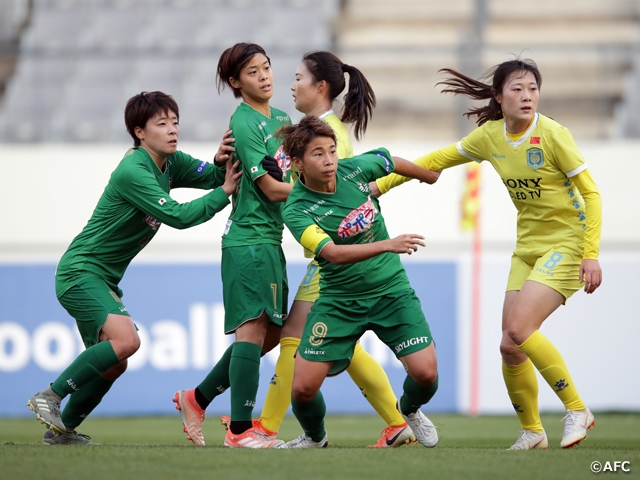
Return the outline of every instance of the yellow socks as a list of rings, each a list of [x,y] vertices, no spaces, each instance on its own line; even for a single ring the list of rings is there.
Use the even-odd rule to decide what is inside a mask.
[[[265,428],[277,433],[291,403],[291,393],[294,370],[295,354],[300,343],[300,339],[292,337],[285,337],[280,340],[280,353],[275,367],[275,371],[270,383],[260,419],[262,424]]]
[[[405,422],[396,407],[396,397],[392,389],[386,373],[378,362],[367,352],[362,347],[359,342],[355,348],[352,360],[350,365],[346,370],[354,382],[361,390],[368,401],[389,426],[401,425]]]
[[[546,381],[563,403],[566,409],[577,410],[582,410],[586,408],[579,395],[563,359],[561,355],[554,345],[542,334],[537,330],[521,345],[519,345],[520,350],[527,355]]]
[[[538,406],[538,384],[534,366],[529,358],[523,364],[515,366],[508,366],[502,363],[502,373],[509,397],[520,421],[522,428],[528,430],[538,433],[544,431],[540,418]]]

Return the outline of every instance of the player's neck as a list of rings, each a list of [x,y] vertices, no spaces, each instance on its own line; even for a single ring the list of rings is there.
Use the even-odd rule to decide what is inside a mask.
[[[317,181],[311,178],[305,177],[304,182],[305,186],[311,190],[321,193],[335,193],[336,187],[336,183],[335,178],[329,182],[323,181]]]
[[[259,102],[253,99],[249,98],[244,98],[243,96],[243,101],[250,107],[268,118],[271,118],[271,113],[270,106],[268,101],[264,102]]]
[[[140,148],[143,148],[149,155],[157,166],[159,170],[163,173],[165,172],[166,162],[167,157],[160,154],[145,146],[141,145]]]
[[[309,111],[304,113],[306,114],[304,115],[313,115],[322,118],[329,112],[332,110],[332,106],[330,102],[322,102],[314,107]]]
[[[518,119],[506,118],[505,119],[506,130],[508,134],[515,135],[521,134],[525,132],[529,128],[535,117],[535,114],[534,117],[528,120],[522,120]]]

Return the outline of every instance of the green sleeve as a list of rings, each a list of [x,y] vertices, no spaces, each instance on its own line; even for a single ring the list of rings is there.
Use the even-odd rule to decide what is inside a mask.
[[[244,175],[254,181],[261,176],[267,173],[262,166],[262,159],[267,155],[272,155],[276,152],[268,152],[260,130],[257,125],[253,128],[244,121],[240,121],[230,127],[233,129],[236,140],[235,145],[237,156],[241,161]]]
[[[160,186],[151,172],[141,165],[136,164],[128,168],[117,170],[112,178],[114,185],[122,196],[129,202],[137,208],[161,222],[178,229],[188,228],[202,223],[209,220],[229,203],[229,199],[224,190],[218,188],[195,200],[181,204],[171,198]]]
[[[211,163],[196,159],[185,153],[178,151],[170,158],[172,165],[172,173],[173,177],[172,188],[185,188],[212,189],[221,186],[225,180],[225,168],[218,167]]]

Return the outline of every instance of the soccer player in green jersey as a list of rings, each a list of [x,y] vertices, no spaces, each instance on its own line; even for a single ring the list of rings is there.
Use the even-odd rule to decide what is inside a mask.
[[[283,209],[284,222],[301,245],[313,252],[322,270],[319,296],[308,314],[295,362],[292,395],[293,411],[305,433],[282,448],[321,448],[327,446],[327,433],[324,428],[325,403],[319,388],[327,375],[335,375],[348,368],[358,339],[367,330],[373,330],[381,340],[389,346],[407,369],[403,395],[396,405],[420,443],[428,447],[436,447],[438,440],[436,428],[418,408],[428,402],[436,392],[438,383],[436,351],[427,322],[397,253],[411,253],[424,244],[422,235],[408,234],[390,240],[377,200],[368,188],[370,182],[393,171],[430,183],[436,182],[437,174],[397,157],[392,158],[387,150],[381,149],[338,161],[336,139],[333,129],[317,117],[309,115],[303,118],[298,125],[281,127],[280,134],[284,139],[284,149],[301,173]]]
[[[118,377],[126,371],[128,358],[138,350],[140,342],[135,325],[122,299],[123,293],[118,286],[130,262],[155,235],[162,223],[181,229],[198,225],[210,219],[229,204],[229,197],[236,189],[242,173],[228,161],[226,171],[177,150],[179,131],[179,108],[172,97],[161,92],[144,92],[131,98],[125,108],[126,127],[134,142],[134,147],[128,151],[113,173],[87,225],[71,244],[57,266],[55,281],[57,297],[64,308],[74,317],[86,348],[50,386],[30,398],[27,405],[48,428],[44,441],[49,444],[90,444],[90,438],[74,430],[99,403]],[[171,189],[181,187],[215,189],[198,199],[180,205],[168,195]],[[60,400],[70,395],[64,410],[60,412]]]
[[[569,448],[579,443],[595,425],[594,417],[579,396],[577,388],[559,351],[539,330],[544,321],[582,286],[587,294],[593,293],[601,284],[602,274],[598,259],[601,224],[601,198],[596,185],[568,129],[537,112],[542,75],[533,61],[516,59],[500,63],[485,75],[489,83],[472,79],[452,69],[442,69],[451,76],[442,82],[446,87],[445,92],[467,95],[476,100],[489,99],[488,105],[470,110],[466,116],[477,116],[479,127],[459,142],[418,159],[416,163],[437,171],[472,161],[488,161],[499,174],[518,212],[516,249],[513,253],[503,306],[501,352],[503,362],[502,371],[509,396],[522,426],[520,436],[510,449],[547,449],[548,441],[538,412],[538,387],[534,366],[563,403],[566,411],[562,448]],[[383,193],[409,179],[393,175],[377,181],[377,187]]]
[[[235,138],[235,158],[241,162],[243,174],[238,191],[233,197],[233,207],[222,238],[222,264],[223,298],[225,309],[225,334],[235,333],[235,340],[209,374],[195,389],[178,391],[173,399],[181,413],[185,430],[194,445],[205,445],[201,430],[206,408],[216,396],[231,387],[231,422],[224,442],[225,446],[235,448],[271,448],[283,442],[265,436],[253,428],[252,415],[258,388],[260,359],[267,332],[275,332],[276,342],[287,314],[288,292],[285,258],[281,246],[283,226],[281,208],[293,186],[289,183],[290,159],[282,152],[281,141],[274,135],[280,127],[291,123],[287,114],[270,106],[269,101],[273,94],[273,78],[270,61],[263,48],[256,44],[239,43],[224,51],[218,62],[218,90],[228,87],[242,101],[231,118],[230,127]],[[283,182],[275,180],[262,166],[264,156],[274,157],[283,173]]]
[[[336,138],[338,159],[353,157],[353,149],[345,123],[353,124],[356,138],[362,138],[375,105],[375,94],[370,84],[360,70],[344,63],[333,53],[326,51],[315,51],[305,54],[296,72],[291,88],[297,110],[307,115],[315,115],[332,127]],[[294,359],[308,314],[319,295],[320,267],[312,252],[305,249],[304,255],[311,260],[299,287],[280,337],[280,353],[268,390],[260,419],[255,424],[256,428],[275,438],[291,401],[291,387],[293,379]],[[377,361],[357,343],[347,371],[367,400],[387,423],[379,440],[371,448],[397,447],[416,441],[411,430],[396,408],[396,398],[385,371]],[[344,103],[339,117],[333,110],[333,102],[345,88]],[[297,179],[298,172],[294,168],[291,174]],[[345,78],[348,73],[349,78],[348,85]]]

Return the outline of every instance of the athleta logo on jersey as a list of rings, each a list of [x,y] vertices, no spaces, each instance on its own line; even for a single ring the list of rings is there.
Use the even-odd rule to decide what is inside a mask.
[[[337,232],[341,239],[345,239],[362,233],[370,228],[373,223],[378,212],[369,195],[367,202],[351,212],[340,224]]]
[[[421,336],[419,337],[415,337],[405,341],[398,345],[394,347],[396,354],[408,347],[419,344],[429,344],[429,337],[425,336]]]

